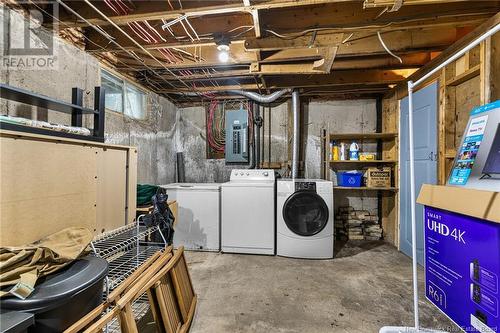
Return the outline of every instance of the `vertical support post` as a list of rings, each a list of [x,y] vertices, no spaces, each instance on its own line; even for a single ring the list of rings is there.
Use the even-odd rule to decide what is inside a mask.
[[[299,174],[299,166],[300,132],[300,104],[299,91],[295,88],[292,93],[292,103],[293,121],[292,156],[292,179],[298,178]]]
[[[79,88],[75,87],[73,88],[72,89],[72,104],[80,106],[83,106],[83,90]],[[73,110],[72,114],[71,115],[71,126],[80,127],[82,127],[82,111],[80,110]]]
[[[101,87],[95,87],[94,98],[94,122],[93,133],[95,137],[100,137],[104,142],[104,136],[105,114],[105,89]]]
[[[409,139],[410,167],[410,189],[411,211],[412,242],[412,255],[413,275],[414,309],[414,315],[415,329],[419,331],[419,316],[418,297],[417,252],[416,211],[415,192],[415,177],[414,144],[413,121],[413,88],[414,86],[413,81],[408,81],[408,99],[409,107],[408,105]]]
[[[376,98],[376,133],[382,133],[382,96]],[[377,213],[379,225],[382,225],[382,220],[383,216],[382,212],[383,208],[382,201],[383,200],[382,191],[378,190],[377,193]],[[378,138],[377,143],[377,159],[382,160],[383,158],[382,153],[383,149],[382,144],[382,140]]]

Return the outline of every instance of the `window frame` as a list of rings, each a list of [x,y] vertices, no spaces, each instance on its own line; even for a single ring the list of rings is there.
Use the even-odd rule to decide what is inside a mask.
[[[127,117],[138,121],[142,121],[146,120],[148,116],[147,99],[147,91],[141,87],[127,79],[122,76],[118,75],[107,69],[101,68],[100,78],[101,80],[101,86],[103,86],[103,77],[107,75],[109,81],[118,81],[121,94],[121,110],[117,110],[110,108],[106,106],[106,110],[120,114]],[[138,93],[142,96],[142,111],[140,117],[136,117],[132,116],[133,112],[126,112],[127,104],[127,97],[128,89]]]

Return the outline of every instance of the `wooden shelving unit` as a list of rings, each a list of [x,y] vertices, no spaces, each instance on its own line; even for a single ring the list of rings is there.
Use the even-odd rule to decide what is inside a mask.
[[[337,134],[330,134],[330,140],[354,140],[352,139],[361,140],[393,140],[399,135],[396,133],[339,133]]]
[[[329,161],[330,164],[393,164],[398,162],[394,160],[366,160],[362,161],[358,160],[332,160],[334,161]]]
[[[345,190],[364,191],[393,191],[395,192],[399,190],[397,187],[352,187],[334,186],[333,189],[336,190]]]
[[[393,240],[396,233],[392,230],[393,226],[397,225],[397,217],[394,212],[397,210],[397,205],[399,189],[398,186],[398,133],[390,131],[393,128],[389,128],[389,131],[383,133],[328,133],[326,129],[323,132],[323,165],[322,169],[324,178],[329,179],[332,177],[331,170],[352,170],[363,169],[371,166],[390,167],[392,171],[391,187],[355,187],[333,186],[334,194],[347,194],[350,196],[356,196],[375,195],[378,199],[378,212],[379,222],[384,228],[384,237],[389,236],[389,240]],[[376,144],[376,159],[367,161],[337,160],[330,160],[329,143],[335,140],[339,144],[343,142],[348,144],[355,140],[360,146],[364,144]],[[379,115],[377,121],[380,126],[378,130],[382,130],[382,111],[378,110]],[[361,207],[353,207],[357,210]]]

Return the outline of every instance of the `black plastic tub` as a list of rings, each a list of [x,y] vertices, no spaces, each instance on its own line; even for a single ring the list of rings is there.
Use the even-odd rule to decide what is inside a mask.
[[[46,333],[61,332],[96,307],[102,302],[104,281],[108,271],[108,263],[104,260],[90,255],[74,262],[61,271],[48,276],[38,282],[34,292],[25,301],[15,297],[3,298],[0,302],[0,307],[5,310],[28,312],[35,314],[35,325],[28,329],[28,333]]]

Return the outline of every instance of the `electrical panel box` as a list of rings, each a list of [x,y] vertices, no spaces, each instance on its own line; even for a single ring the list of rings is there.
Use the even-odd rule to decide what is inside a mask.
[[[243,164],[249,162],[248,135],[248,111],[243,109],[238,110],[226,111],[226,120],[225,118],[226,127],[225,156],[226,164]]]

